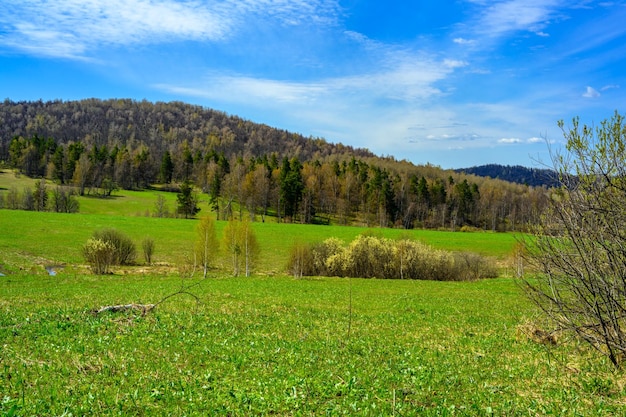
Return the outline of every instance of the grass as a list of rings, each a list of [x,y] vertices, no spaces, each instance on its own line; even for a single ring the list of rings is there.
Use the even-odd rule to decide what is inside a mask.
[[[141,242],[146,236],[155,240],[154,262],[159,263],[177,264],[190,255],[195,235],[196,220],[126,216],[101,214],[66,214],[46,212],[32,212],[17,210],[0,210],[0,269],[16,270],[33,268],[43,271],[43,266],[54,264],[79,264],[83,262],[81,248],[95,230],[112,227],[128,235],[141,251]],[[509,258],[516,239],[512,234],[478,233],[457,233],[420,230],[406,231],[394,229],[370,229],[353,227],[266,223],[253,223],[262,254],[256,272],[273,275],[285,273],[288,250],[295,241],[320,242],[329,237],[336,237],[348,243],[360,233],[373,232],[389,237],[395,237],[407,235],[441,249],[473,251],[494,257],[503,263]],[[218,221],[216,226],[220,238],[225,222]]]
[[[139,248],[144,237],[151,237],[156,243],[154,262],[176,264],[190,255],[197,220],[169,219],[159,219],[145,216],[153,211],[158,194],[163,196],[170,211],[176,208],[176,194],[153,190],[139,191],[117,190],[111,198],[88,196],[78,197],[80,214],[35,213],[22,211],[0,210],[0,271],[15,269],[43,271],[42,266],[53,264],[78,264],[82,262],[81,247],[95,230],[105,227],[113,227],[130,236]],[[375,233],[388,237],[397,237],[407,235],[440,249],[475,252],[496,258],[501,263],[507,260],[515,243],[515,237],[511,234],[483,233],[459,233],[425,230],[369,229],[361,227],[321,226],[290,224],[277,224],[273,218],[269,218],[267,223],[253,223],[263,253],[257,271],[273,275],[285,272],[287,249],[296,241],[320,242],[329,237],[336,237],[348,243],[361,233]],[[21,193],[24,188],[33,188],[35,180],[22,175],[18,177],[10,170],[0,170],[0,194],[14,187]],[[201,200],[199,216],[211,214],[206,202]],[[224,222],[217,222],[218,234],[224,228]]]
[[[288,247],[294,242],[316,242],[334,236],[347,242],[365,231],[391,237],[409,235],[440,249],[476,251],[506,264],[516,242],[512,234],[467,233],[265,223],[253,223],[262,252],[256,275],[250,278],[228,278],[220,268],[193,290],[202,303],[183,295],[172,298],[147,315],[124,313],[94,315],[92,311],[99,306],[126,303],[153,303],[180,288],[181,282],[175,267],[150,269],[141,265],[106,276],[84,274],[80,249],[96,228],[113,227],[132,237],[140,250],[141,240],[148,235],[156,241],[155,263],[177,266],[190,252],[197,220],[159,219],[142,216],[155,203],[157,191],[131,192],[121,191],[112,199],[81,198],[81,214],[63,214],[0,210],[0,271],[8,276],[0,276],[0,415],[337,415],[406,416],[545,415],[586,416],[625,415],[626,409],[625,376],[574,339],[561,336],[555,346],[540,343],[532,337],[533,329],[541,324],[540,315],[510,277],[474,282],[441,282],[320,278],[296,280],[284,275]],[[24,177],[0,173],[0,189],[27,186]],[[67,267],[56,276],[49,277],[42,266],[64,263]],[[217,222],[218,233],[225,222]]]
[[[22,175],[16,175],[13,171],[0,169],[0,192],[4,192],[12,188],[16,188],[20,192],[22,192],[24,188],[34,188],[35,180],[26,176]]]
[[[0,380],[4,396],[0,410],[7,413],[13,406],[19,415],[101,414],[144,415],[184,414],[217,415],[601,415],[624,413],[623,377],[610,371],[610,364],[593,359],[589,352],[568,341],[551,348],[534,342],[520,332],[519,324],[536,314],[510,279],[500,279],[471,283],[456,283],[329,279],[294,280],[287,277],[211,278],[197,289],[202,305],[183,297],[173,299],[145,317],[130,313],[93,315],[91,310],[102,305],[133,301],[150,302],[176,289],[180,280],[173,276],[95,276],[0,278],[0,336],[3,341]],[[353,317],[351,337],[347,339],[349,284],[353,294]]]
[[[152,190],[136,191],[122,190],[114,193],[112,197],[104,198],[96,196],[86,196],[78,198],[80,205],[80,213],[87,214],[94,214],[120,216],[146,216],[153,212],[158,195],[162,195],[165,199],[168,210],[172,213],[176,208],[176,193],[156,191]]]

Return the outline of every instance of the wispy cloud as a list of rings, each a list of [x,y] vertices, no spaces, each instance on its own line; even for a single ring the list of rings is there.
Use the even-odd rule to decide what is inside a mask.
[[[227,0],[221,8],[224,14],[235,14],[241,16],[253,14],[261,15],[265,17],[272,17],[286,24],[293,25],[297,25],[311,23],[318,25],[332,25],[337,23],[338,17],[341,13],[341,8],[336,0]]]
[[[412,56],[403,52],[395,54],[389,51],[384,62],[364,73],[309,81],[284,81],[240,75],[209,73],[200,84],[186,85],[161,83],[155,86],[163,90],[228,101],[238,101],[245,103],[263,101],[270,99],[281,102],[295,102],[300,103],[321,100],[349,102],[356,97],[357,105],[373,104],[380,100],[395,100],[405,102],[422,101],[445,93],[437,87],[437,82],[443,80],[456,69],[467,65],[462,61],[445,59],[438,61],[431,57],[420,54]]]
[[[564,3],[562,0],[508,0],[496,2],[483,10],[477,30],[482,34],[492,37],[498,37],[508,33],[520,31],[527,31],[535,33],[541,36],[547,35],[543,30],[547,27],[550,21],[559,15],[561,7]]]
[[[279,20],[282,24],[295,25],[308,21],[329,24],[335,20],[339,9],[334,0],[320,0],[308,2],[301,0],[232,0],[222,3],[203,3],[195,1],[155,0],[59,0],[52,2],[41,0],[6,0],[4,10],[0,17],[0,44],[34,54],[71,58],[82,58],[87,51],[105,45],[122,45],[162,43],[181,40],[218,41],[225,39],[240,28],[252,14],[267,19]]]
[[[203,83],[192,85],[156,84],[154,87],[167,92],[224,101],[232,101],[244,103],[266,103],[270,106],[280,105],[284,103],[304,103],[314,101],[327,93],[331,85],[322,83],[317,84],[313,83],[282,82],[275,80],[255,78],[243,76],[219,75],[209,75]]]
[[[611,84],[611,85],[602,86],[601,91],[605,91],[613,89],[619,89],[620,87],[620,86],[615,84]]]
[[[577,29],[571,36],[571,40],[566,46],[566,51],[568,55],[572,55],[584,53],[595,50],[611,42],[618,40],[626,35],[626,25],[623,24],[626,20],[626,7],[622,4],[607,4],[603,7],[610,7],[610,12],[600,17],[586,22]]]

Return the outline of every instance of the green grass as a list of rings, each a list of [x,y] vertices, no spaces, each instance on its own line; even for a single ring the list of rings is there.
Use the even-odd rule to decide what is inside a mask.
[[[136,242],[139,250],[142,238],[151,237],[156,241],[154,262],[175,264],[190,256],[196,220],[150,218],[146,215],[153,211],[158,194],[164,197],[171,213],[176,208],[176,194],[154,190],[138,191],[118,190],[109,199],[91,196],[78,197],[81,212],[76,214],[36,213],[20,211],[0,210],[0,269],[30,269],[42,271],[42,264],[78,264],[82,262],[81,248],[96,228],[113,227],[128,235]],[[288,249],[294,242],[320,242],[329,237],[336,237],[348,243],[361,233],[374,233],[388,237],[411,236],[436,248],[457,251],[471,251],[493,257],[502,262],[510,256],[516,238],[511,234],[481,233],[459,233],[425,230],[369,229],[361,227],[321,226],[276,223],[274,218],[268,218],[267,223],[253,223],[263,253],[256,271],[268,274],[278,274],[284,272]],[[25,187],[33,188],[36,180],[23,176],[16,176],[12,171],[0,170],[0,194],[14,187],[21,193]],[[201,200],[199,215],[211,214],[205,201]],[[222,229],[225,223],[217,222],[218,234]]]
[[[65,214],[45,212],[32,212],[17,210],[0,210],[0,268],[11,269],[36,269],[43,271],[42,266],[53,264],[83,264],[81,248],[95,230],[112,227],[126,234],[137,244],[137,248],[141,252],[141,240],[148,236],[155,240],[154,263],[178,264],[190,255],[195,237],[196,220],[126,216],[101,214]],[[261,257],[256,270],[261,273],[274,275],[285,272],[288,250],[294,242],[320,242],[329,237],[337,237],[347,243],[361,233],[368,232],[381,234],[388,237],[410,236],[440,249],[473,251],[494,257],[503,263],[511,253],[516,239],[512,234],[478,233],[460,233],[418,230],[408,231],[393,229],[370,229],[354,227],[266,223],[252,223],[261,249]],[[216,224],[219,238],[225,223],[221,221]]]
[[[120,216],[142,216],[151,215],[154,211],[155,204],[159,194],[166,198],[166,205],[171,213],[175,211],[176,207],[176,193],[155,191],[154,190],[136,191],[121,190],[116,192],[110,197],[104,198],[96,196],[86,196],[77,198],[80,204],[80,213],[85,214],[96,214]],[[208,211],[206,207],[204,211]]]
[[[94,315],[92,311],[99,306],[126,303],[153,303],[180,288],[181,280],[175,268],[191,251],[197,220],[159,219],[142,215],[154,205],[157,191],[131,192],[121,191],[112,199],[82,198],[79,215],[0,210],[0,271],[8,275],[0,278],[0,415],[320,415],[423,416],[528,415],[602,416],[626,414],[626,378],[576,340],[560,337],[557,346],[540,344],[528,337],[540,316],[510,277],[474,282],[440,282],[322,278],[295,280],[284,275],[288,249],[293,242],[318,242],[332,236],[348,242],[364,231],[390,237],[408,235],[441,249],[480,252],[506,265],[516,243],[514,234],[469,233],[267,223],[253,223],[262,252],[256,275],[250,278],[226,278],[225,267],[215,269],[194,291],[202,303],[183,295],[172,298],[146,316],[128,313]],[[117,269],[113,276],[86,275],[80,249],[95,230],[106,227],[117,228],[139,244],[146,235],[156,242],[154,259],[160,266]],[[6,173],[0,174],[0,188],[29,186],[33,181]],[[43,266],[58,264],[67,266],[54,277],[47,276]],[[175,194],[164,194],[173,205]],[[218,234],[226,223],[217,222]]]
[[[0,412],[16,411],[18,415],[319,415],[620,415],[624,414],[622,374],[612,373],[609,364],[594,358],[589,352],[567,341],[551,348],[531,341],[518,327],[536,314],[510,279],[500,279],[470,283],[328,279],[294,280],[286,277],[210,278],[195,290],[203,303],[181,296],[163,304],[146,316],[123,313],[94,315],[91,310],[102,305],[132,302],[153,302],[180,286],[177,276],[85,276],[63,275],[56,277],[25,276],[0,278],[1,399]],[[350,288],[353,296],[351,329],[348,337]]]

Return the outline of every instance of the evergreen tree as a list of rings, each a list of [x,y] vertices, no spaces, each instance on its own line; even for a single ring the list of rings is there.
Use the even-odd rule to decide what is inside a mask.
[[[283,161],[280,177],[280,197],[283,211],[286,217],[292,218],[297,212],[299,204],[302,198],[302,194],[304,189],[304,185],[302,175],[302,166],[298,159],[294,158],[290,161],[285,157]]]
[[[198,200],[196,195],[191,184],[187,180],[180,185],[180,191],[177,195],[177,201],[178,203],[177,212],[185,218],[193,218],[201,210],[198,206]]]
[[[160,170],[160,178],[162,182],[167,184],[171,183],[174,169],[174,165],[171,156],[170,152],[166,150],[162,158]]]

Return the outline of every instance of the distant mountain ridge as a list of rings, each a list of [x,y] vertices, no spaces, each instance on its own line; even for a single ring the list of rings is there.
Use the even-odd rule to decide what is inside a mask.
[[[468,168],[458,169],[454,172],[476,175],[482,177],[489,177],[494,179],[498,179],[514,183],[522,184],[536,187],[537,186],[555,187],[559,185],[558,179],[555,172],[549,169],[543,169],[529,168],[518,165],[513,166],[494,164],[487,164]]]

